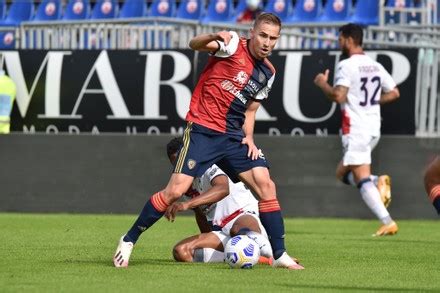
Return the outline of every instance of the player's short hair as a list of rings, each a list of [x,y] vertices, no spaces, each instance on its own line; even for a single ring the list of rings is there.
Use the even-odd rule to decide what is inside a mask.
[[[255,19],[253,27],[254,29],[261,23],[267,23],[276,25],[280,27],[280,31],[282,24],[280,18],[276,15],[272,13],[262,13]]]
[[[170,158],[172,155],[177,153],[180,149],[183,144],[183,138],[181,137],[176,137],[169,141],[166,147],[168,157]]]
[[[356,24],[352,23],[347,23],[349,24],[344,25],[339,28],[339,32],[342,36],[346,38],[350,37],[353,39],[354,43],[360,46],[362,46],[363,42],[363,31],[362,27]]]

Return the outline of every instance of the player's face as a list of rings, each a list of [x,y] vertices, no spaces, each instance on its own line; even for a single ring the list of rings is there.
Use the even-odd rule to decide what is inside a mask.
[[[344,55],[348,55],[349,53],[349,42],[348,38],[343,37],[345,36],[339,35],[338,39],[339,45],[339,46],[341,50]]]
[[[251,36],[249,46],[250,46],[250,50],[253,56],[257,59],[263,59],[269,56],[275,46],[280,35],[280,27],[276,24],[262,22],[262,23],[258,24],[255,28],[251,29]]]

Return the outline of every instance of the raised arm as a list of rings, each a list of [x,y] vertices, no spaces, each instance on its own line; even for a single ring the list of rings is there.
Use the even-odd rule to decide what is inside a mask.
[[[332,87],[328,82],[329,70],[327,69],[324,73],[320,73],[315,77],[314,81],[315,85],[319,87],[328,99],[334,102],[338,103],[342,103],[347,101],[347,98],[348,88],[344,86],[338,85],[336,87]]]
[[[218,42],[219,41],[223,42],[226,45],[228,45],[232,37],[229,31],[221,31],[220,32],[214,33],[201,34],[196,36],[190,40],[189,47],[194,50],[199,51],[210,52],[214,52],[218,50],[220,46]]]

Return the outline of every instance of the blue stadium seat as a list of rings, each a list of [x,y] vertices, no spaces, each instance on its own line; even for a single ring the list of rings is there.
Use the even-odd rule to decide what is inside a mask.
[[[93,8],[91,15],[91,19],[102,19],[115,18],[117,15],[119,9],[117,0],[97,0]]]
[[[80,20],[89,18],[90,14],[90,4],[89,0],[70,0],[67,4],[62,19],[65,20]]]
[[[232,0],[210,0],[207,8],[206,13],[201,19],[201,23],[218,22],[230,22],[234,21],[234,8]]]
[[[6,6],[6,0],[0,0],[0,21],[4,20],[5,19],[7,7]]]
[[[146,15],[147,11],[147,6],[145,1],[143,0],[125,0],[125,1],[122,6],[119,13],[119,18],[125,18],[142,17]]]
[[[379,0],[357,0],[354,10],[353,15],[349,19],[350,22],[356,23],[360,25],[378,25],[379,20],[378,16],[379,12]]]
[[[33,0],[15,0],[10,4],[9,10],[5,19],[0,22],[0,26],[6,27],[17,26],[23,21],[28,21],[32,19],[34,12],[34,7]],[[4,31],[0,33],[0,48],[5,49],[11,49],[15,47],[14,31]]]
[[[318,17],[322,9],[322,0],[298,0],[295,5],[293,15],[284,21],[288,23],[309,22],[313,22],[317,21],[317,17]]]
[[[385,16],[385,23],[397,24],[406,22],[402,19],[402,14],[399,10],[399,8],[408,8],[413,7],[413,3],[412,0],[388,0],[385,6],[389,8],[393,8],[397,11],[386,11]]]
[[[182,0],[179,5],[176,13],[176,17],[185,19],[198,20],[204,12],[203,1],[201,0]]]
[[[59,20],[61,17],[61,10],[62,12],[61,5],[62,5],[61,0],[43,0],[38,6],[33,20],[38,21],[42,21]]]
[[[265,6],[264,8],[264,12],[267,12],[275,14],[283,21],[284,21],[289,17],[291,16],[292,12],[293,9],[291,0],[269,0]]]
[[[327,1],[324,7],[323,13],[318,19],[319,21],[324,22],[337,22],[346,21],[349,16],[351,12],[352,6],[352,1],[350,0],[327,0]]]
[[[153,0],[153,1],[148,12],[148,16],[157,17],[174,17],[176,13],[176,1],[174,0]]]

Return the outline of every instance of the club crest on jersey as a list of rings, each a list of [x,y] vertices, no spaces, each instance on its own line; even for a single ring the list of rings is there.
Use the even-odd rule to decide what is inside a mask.
[[[196,166],[196,161],[192,159],[189,159],[187,163],[188,168],[191,170]]]
[[[238,82],[241,86],[244,86],[248,80],[249,78],[248,74],[246,72],[242,71],[241,71],[234,77],[234,81]]]

